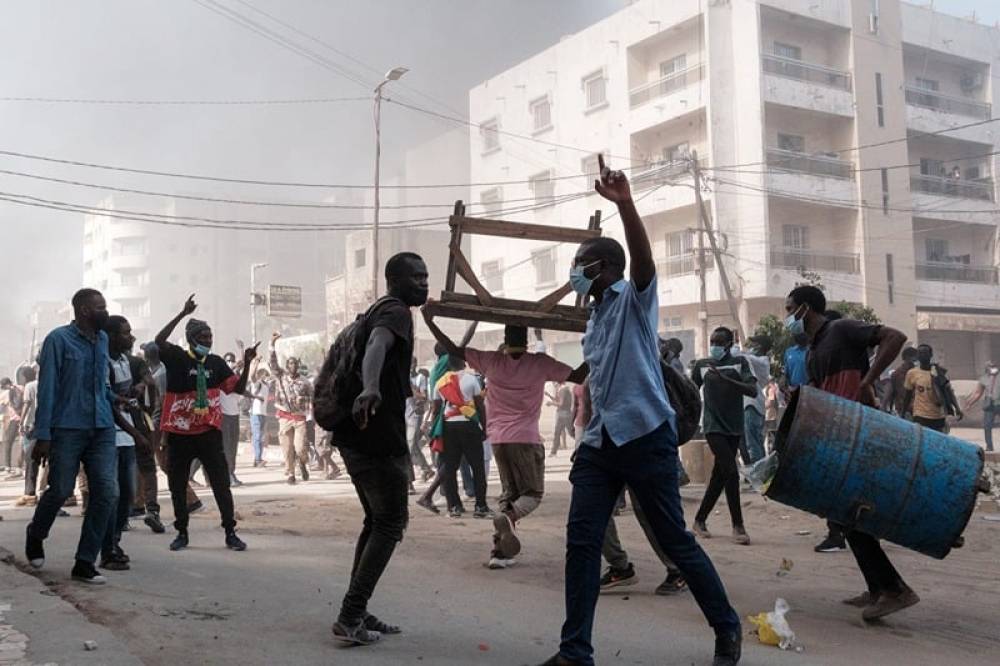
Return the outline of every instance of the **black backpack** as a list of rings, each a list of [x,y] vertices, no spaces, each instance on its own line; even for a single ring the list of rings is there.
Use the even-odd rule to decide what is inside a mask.
[[[702,407],[700,392],[693,382],[673,368],[667,363],[661,359],[660,366],[669,401],[675,412],[677,431],[677,444],[682,445],[691,440],[697,432],[700,426]]]
[[[323,429],[329,432],[351,417],[354,401],[363,390],[361,368],[369,333],[367,322],[376,309],[392,300],[399,300],[392,297],[383,297],[374,303],[365,313],[361,314],[340,332],[331,346],[314,385],[313,410],[315,422]]]

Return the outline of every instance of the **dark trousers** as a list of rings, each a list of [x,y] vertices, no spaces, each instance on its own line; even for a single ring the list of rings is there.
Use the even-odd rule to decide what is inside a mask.
[[[457,508],[463,505],[459,494],[456,476],[463,454],[472,468],[475,491],[475,503],[476,509],[486,507],[486,480],[483,445],[483,433],[479,425],[473,422],[463,421],[444,422],[444,450],[443,454],[444,464],[442,484],[449,508]]]
[[[947,422],[945,418],[935,419],[930,419],[918,416],[914,416],[913,421],[919,425],[940,432],[945,432],[947,428]]]
[[[108,524],[102,547],[102,555],[106,557],[111,555],[114,549],[120,542],[122,533],[128,521],[133,499],[136,492],[136,446],[117,446],[117,475],[119,490],[119,495],[116,508],[109,516]]]
[[[983,422],[986,451],[994,451],[993,440],[993,432],[994,425],[998,420],[997,415],[1000,410],[1000,404],[995,405],[991,403],[987,407],[983,409]]]
[[[228,468],[231,478],[234,478],[234,474],[238,449],[240,424],[238,415],[223,415],[222,419],[222,436],[223,448]]]
[[[567,659],[588,666],[594,664],[591,637],[599,590],[602,544],[615,503],[624,486],[628,485],[644,511],[655,538],[664,552],[683,574],[694,597],[708,621],[717,633],[740,632],[739,617],[728,601],[724,587],[711,561],[685,526],[678,484],[676,436],[670,424],[666,422],[653,432],[617,447],[606,435],[600,449],[583,444],[577,451],[569,478],[573,487],[567,527],[567,551],[565,571],[566,617],[561,636],[560,654]]]
[[[159,513],[160,509],[158,502],[158,483],[156,458],[151,446],[144,446],[137,443],[135,447],[135,458],[138,475],[138,489],[135,493],[134,506],[151,513]]]
[[[552,446],[551,450],[551,454],[555,454],[557,450],[566,448],[566,440],[573,438],[574,432],[573,414],[570,412],[557,412]]]
[[[870,535],[856,531],[847,531],[846,539],[856,560],[871,595],[875,597],[884,592],[895,594],[901,592],[904,585],[900,575],[890,561],[876,538]]]
[[[740,499],[739,476],[736,459],[740,442],[740,436],[717,433],[706,433],[707,442],[714,456],[714,464],[707,488],[695,520],[705,522],[723,491],[725,492],[733,527],[743,527],[743,520]]]
[[[192,460],[200,460],[209,481],[222,518],[222,527],[228,530],[235,528],[234,505],[230,487],[230,475],[222,443],[222,434],[220,430],[212,429],[206,432],[194,435],[182,435],[170,432],[168,443],[168,480],[175,517],[174,527],[180,532],[187,532],[189,518],[187,497],[186,493]]]
[[[343,601],[338,621],[348,625],[355,625],[366,617],[368,603],[378,582],[389,562],[395,547],[401,540],[408,521],[407,492],[408,488],[407,469],[407,456],[388,457],[370,456],[356,449],[342,448],[341,454],[364,511],[363,528],[357,542],[349,586]]]
[[[417,465],[425,472],[431,469],[422,450],[423,433],[420,426],[423,421],[423,413],[419,413],[414,416],[415,425],[411,439],[409,451],[412,463]]]
[[[36,440],[24,437],[22,446],[24,465],[24,495],[29,496],[35,496],[37,492],[37,485],[40,469],[40,465],[32,459],[32,453]]]

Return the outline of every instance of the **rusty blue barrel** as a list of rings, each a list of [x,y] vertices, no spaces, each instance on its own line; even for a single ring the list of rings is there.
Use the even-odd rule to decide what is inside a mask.
[[[766,497],[936,558],[944,558],[965,529],[975,505],[977,491],[985,456],[980,448],[962,440],[917,425],[913,423],[811,387],[799,389],[785,413],[778,434],[779,468],[766,493]]]

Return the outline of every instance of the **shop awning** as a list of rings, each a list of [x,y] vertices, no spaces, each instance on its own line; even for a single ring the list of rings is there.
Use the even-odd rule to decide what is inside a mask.
[[[917,330],[965,331],[969,332],[992,333],[1000,333],[1000,314],[951,313],[947,312],[923,312],[917,311],[916,316]]]

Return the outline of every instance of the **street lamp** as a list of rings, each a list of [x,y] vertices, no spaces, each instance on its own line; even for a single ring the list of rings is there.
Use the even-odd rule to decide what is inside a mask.
[[[250,345],[257,343],[257,325],[256,310],[261,301],[260,296],[256,290],[256,271],[261,268],[267,267],[268,263],[253,263],[250,267],[250,281],[251,299],[250,306],[251,328],[251,334]]]
[[[375,88],[374,109],[375,135],[375,167],[374,190],[374,208],[372,273],[372,298],[376,299],[379,289],[379,207],[380,203],[379,196],[380,164],[380,121],[382,94],[383,88],[388,82],[398,80],[410,70],[404,67],[395,67],[386,73],[383,81]]]

